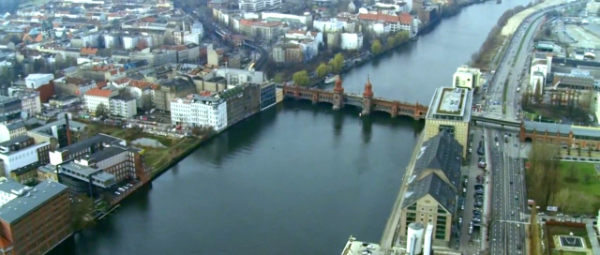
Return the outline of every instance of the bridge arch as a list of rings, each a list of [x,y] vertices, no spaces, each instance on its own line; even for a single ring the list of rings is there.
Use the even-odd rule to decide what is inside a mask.
[[[525,136],[524,142],[527,143],[532,143],[533,141],[533,139],[531,137],[527,136],[526,138]]]

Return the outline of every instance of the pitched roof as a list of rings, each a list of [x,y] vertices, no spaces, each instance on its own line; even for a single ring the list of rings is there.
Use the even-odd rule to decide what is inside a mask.
[[[85,47],[83,48],[81,48],[80,54],[83,55],[95,55],[98,51],[98,49],[97,48]]]
[[[442,207],[450,213],[454,213],[456,208],[457,192],[448,184],[438,176],[434,174],[431,174],[420,180],[413,181],[409,186],[407,192],[405,193],[405,197],[402,208],[408,207],[424,196],[429,195],[435,199]]]
[[[449,134],[445,132],[441,132],[431,138],[423,144],[421,151],[417,156],[414,169],[414,174],[418,179],[425,177],[426,170],[434,170],[440,177],[449,181],[449,185],[452,185],[457,191],[460,185],[460,180],[462,160],[462,153],[463,149],[462,145]]]
[[[409,24],[412,22],[413,18],[409,13],[402,13],[401,12],[399,16],[377,13],[362,13],[358,15],[358,19],[362,20],[375,21],[390,23],[396,23]]]
[[[92,96],[102,97],[106,97],[106,98],[110,97],[112,93],[111,92],[110,90],[105,90],[98,88],[94,88],[87,91],[85,95]]]

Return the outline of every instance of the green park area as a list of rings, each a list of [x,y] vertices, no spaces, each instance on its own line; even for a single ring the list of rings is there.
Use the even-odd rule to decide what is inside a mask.
[[[103,133],[109,135],[124,139],[131,145],[131,142],[143,138],[151,139],[161,144],[158,146],[153,146],[133,145],[133,146],[144,150],[145,165],[152,169],[152,174],[155,175],[165,170],[168,165],[172,162],[183,156],[187,152],[197,146],[203,139],[199,137],[184,138],[180,139],[154,135],[145,133],[139,128],[124,128],[101,124],[96,122],[83,121],[77,120],[87,124],[87,134],[92,135],[99,133]]]
[[[560,190],[557,194],[557,200],[564,200],[563,208],[559,209],[565,212],[574,214],[578,213],[583,214],[593,214],[600,205],[600,180],[597,172],[595,168],[596,164],[594,163],[561,161],[559,166],[561,183],[559,185]]]
[[[527,192],[528,198],[534,200],[539,207],[544,211],[547,206],[557,206],[560,213],[572,215],[583,214],[594,215],[600,207],[600,180],[596,172],[594,163],[579,162],[573,161],[562,161],[555,156],[561,151],[558,146],[552,144],[534,143],[528,159],[530,166],[526,171]]]

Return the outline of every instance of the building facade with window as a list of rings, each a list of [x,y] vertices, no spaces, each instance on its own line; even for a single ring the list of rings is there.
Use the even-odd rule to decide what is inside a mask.
[[[211,127],[216,131],[221,131],[227,127],[227,102],[216,94],[207,93],[200,94],[194,94],[190,95],[185,98],[179,98],[171,100],[171,122],[194,127]]]
[[[67,239],[73,234],[71,202],[67,189],[64,185],[51,181],[43,182],[31,188],[9,180],[0,180],[0,194],[6,194],[2,197],[7,198],[0,209],[0,224],[2,228],[0,235],[0,254],[45,254],[62,242]]]
[[[408,225],[413,222],[418,222],[424,225],[433,225],[433,238],[434,245],[448,246],[450,241],[453,219],[457,212],[457,201],[461,182],[462,146],[449,132],[440,132],[423,143],[420,151],[416,157],[412,176],[408,182],[408,188],[402,204],[400,223],[401,228],[399,232],[400,238],[405,238],[408,233]]]
[[[446,131],[458,141],[462,145],[463,149],[462,157],[466,157],[468,146],[468,140],[472,106],[473,94],[471,90],[463,88],[457,88],[441,87],[436,90],[430,103],[428,112],[426,117],[425,132],[424,140],[432,138],[442,131]]]

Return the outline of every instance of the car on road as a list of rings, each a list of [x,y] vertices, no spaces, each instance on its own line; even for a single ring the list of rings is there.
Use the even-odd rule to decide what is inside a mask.
[[[477,191],[479,189],[483,190],[484,188],[485,187],[481,184],[476,184],[475,186],[474,184],[474,187]]]

